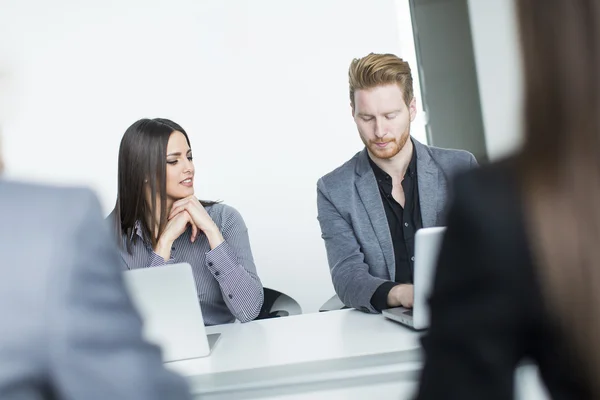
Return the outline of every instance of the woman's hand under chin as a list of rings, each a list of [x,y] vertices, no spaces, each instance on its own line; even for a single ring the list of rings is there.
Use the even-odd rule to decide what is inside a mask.
[[[211,249],[213,249],[222,243],[224,239],[219,229],[200,202],[194,195],[179,200],[173,203],[171,211],[168,218],[169,222],[179,214],[186,211],[190,216],[194,225],[203,232],[208,238]]]
[[[173,242],[187,230],[188,225],[191,225],[192,229],[192,234],[190,238],[191,242],[194,242],[198,236],[199,230],[193,221],[190,215],[185,210],[176,215],[168,221],[164,231],[161,235],[154,249],[154,252],[162,257],[167,261],[169,260],[171,254],[171,250]]]

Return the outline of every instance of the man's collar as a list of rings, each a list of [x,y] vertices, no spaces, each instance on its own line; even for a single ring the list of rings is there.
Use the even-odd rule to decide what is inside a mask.
[[[368,160],[370,165],[374,173],[376,179],[380,182],[383,180],[390,179],[390,176],[374,162],[370,156],[369,155]]]
[[[416,173],[417,169],[417,161],[416,146],[411,136],[410,141],[411,139],[413,149],[411,159],[407,168],[406,174],[410,174],[414,175]]]

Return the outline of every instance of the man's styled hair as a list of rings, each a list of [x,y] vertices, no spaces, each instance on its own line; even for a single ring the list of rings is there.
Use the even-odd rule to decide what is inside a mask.
[[[391,54],[379,54],[371,53],[366,56],[354,59],[351,63],[349,69],[349,91],[352,110],[355,106],[354,99],[354,95],[357,90],[369,89],[384,85],[393,84],[397,84],[403,92],[404,100],[408,107],[413,97],[413,81],[410,67],[408,63],[395,55]]]

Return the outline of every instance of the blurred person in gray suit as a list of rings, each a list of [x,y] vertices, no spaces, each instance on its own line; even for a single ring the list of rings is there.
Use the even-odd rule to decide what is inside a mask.
[[[0,398],[4,400],[77,399],[95,400],[190,399],[189,389],[182,378],[165,370],[162,363],[160,349],[142,340],[142,322],[125,290],[118,254],[101,214],[100,204],[90,190],[70,188],[61,189],[7,181],[0,177],[0,272],[0,318],[3,322],[0,338]],[[4,167],[0,156],[0,174]]]
[[[379,312],[383,309],[396,306],[412,307],[413,298],[414,238],[419,228],[443,225],[450,181],[457,173],[477,166],[477,162],[472,154],[465,151],[436,148],[421,144],[410,135],[410,126],[417,113],[410,67],[407,62],[392,54],[372,54],[353,60],[349,69],[350,102],[352,114],[365,148],[344,164],[320,179],[317,184],[318,218],[326,248],[330,270],[335,291],[345,305],[367,312]]]

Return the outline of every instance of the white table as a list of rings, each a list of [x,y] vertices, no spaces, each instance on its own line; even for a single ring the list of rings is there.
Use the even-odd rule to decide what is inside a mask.
[[[257,321],[244,324],[231,324],[206,328],[208,333],[221,333],[221,338],[209,357],[167,364],[168,367],[188,377],[193,393],[205,399],[298,398],[304,394],[320,392],[327,393],[334,399],[336,391],[345,399],[353,392],[360,399],[359,392],[374,385],[404,385],[406,390],[413,391],[420,366],[420,334],[385,318],[381,315],[367,314],[354,310],[342,310]],[[398,399],[399,392],[390,392],[391,398]]]
[[[165,364],[170,368],[187,377],[194,395],[205,400],[267,399],[272,400],[358,400],[369,399],[386,400],[411,399],[416,388],[421,367],[420,333],[388,320],[378,314],[367,314],[354,310],[344,310],[257,321],[244,324],[221,325],[207,328],[207,333],[221,333],[221,337],[209,357]],[[548,398],[540,385],[536,369],[527,365],[516,372],[516,399],[540,400]]]

